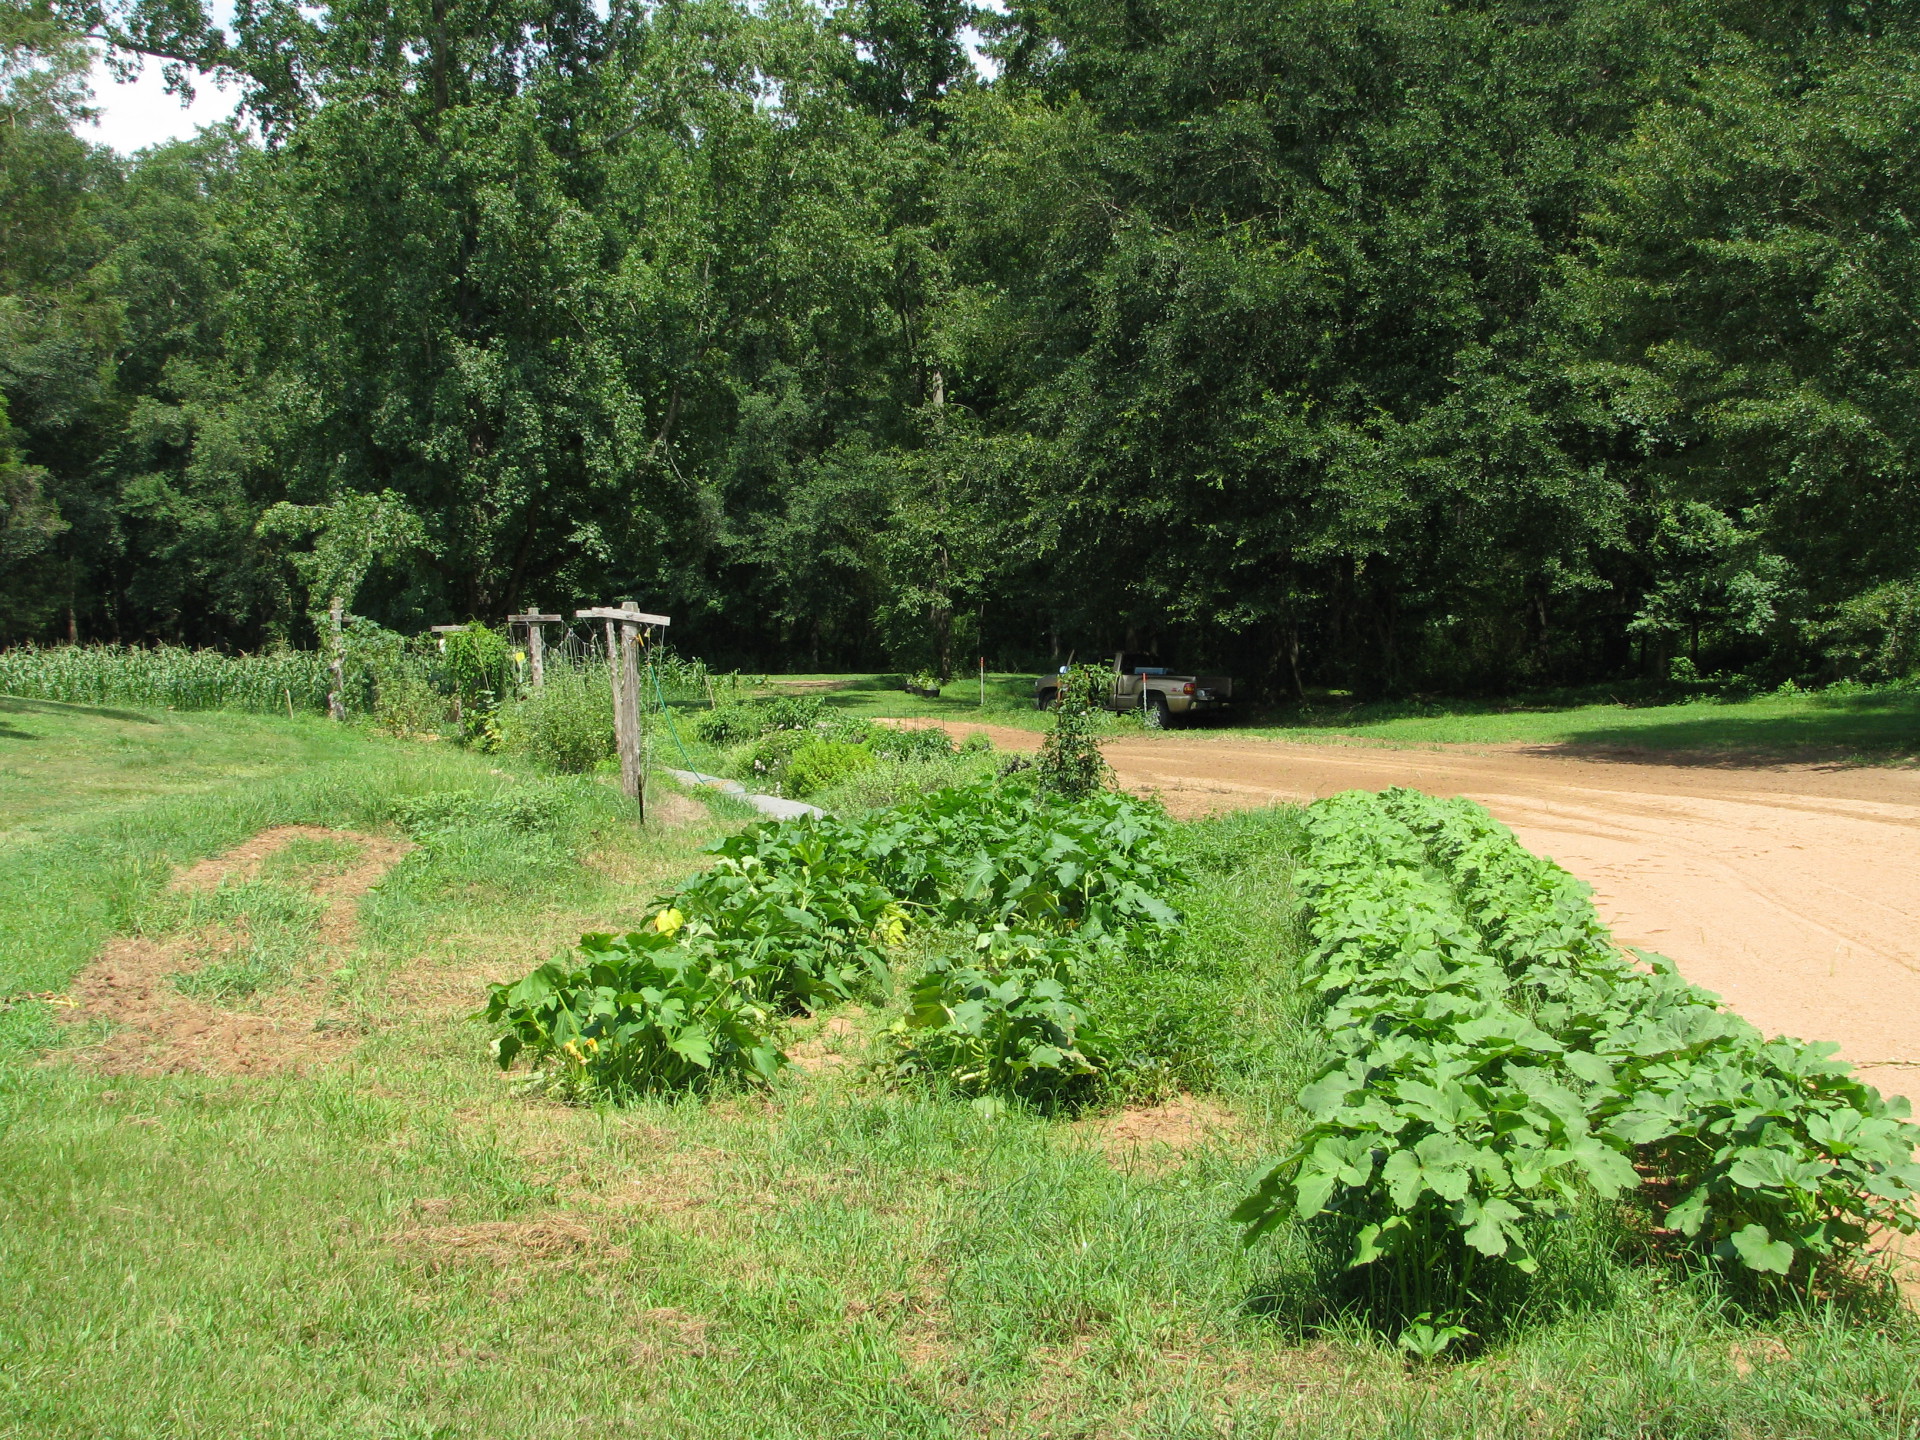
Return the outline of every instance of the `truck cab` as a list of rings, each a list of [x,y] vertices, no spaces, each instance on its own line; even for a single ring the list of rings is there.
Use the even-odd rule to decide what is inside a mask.
[[[1110,661],[1111,680],[1102,697],[1103,706],[1114,712],[1138,709],[1150,728],[1165,728],[1179,718],[1222,710],[1231,700],[1233,683],[1230,677],[1178,674],[1148,653],[1116,651]],[[1057,701],[1063,666],[1058,675],[1042,675],[1036,682],[1036,707],[1049,710]]]

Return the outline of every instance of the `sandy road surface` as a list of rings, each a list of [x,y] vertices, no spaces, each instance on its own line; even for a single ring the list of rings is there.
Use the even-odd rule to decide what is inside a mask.
[[[1183,816],[1398,784],[1481,801],[1535,851],[1548,855],[1593,886],[1597,905],[1622,943],[1670,955],[1688,978],[1723,997],[1766,1032],[1837,1041],[1873,1085],[1920,1101],[1920,771],[1812,766],[1752,767],[1565,758],[1517,747],[1380,748],[1356,745],[1290,743],[1192,733],[1116,739],[1102,746],[1124,785],[1135,791],[1158,790],[1172,813]],[[1039,735],[1006,727],[950,725],[955,734],[983,728],[1005,749],[1037,749]]]

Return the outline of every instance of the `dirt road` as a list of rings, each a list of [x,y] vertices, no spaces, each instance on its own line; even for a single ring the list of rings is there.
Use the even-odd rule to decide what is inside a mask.
[[[1102,747],[1127,789],[1158,792],[1176,816],[1312,798],[1348,789],[1407,785],[1442,795],[1464,795],[1484,803],[1527,844],[1593,885],[1597,906],[1623,943],[1669,955],[1689,979],[1719,994],[1766,1032],[1835,1040],[1873,1085],[1920,1101],[1920,771],[1876,768],[1686,764],[1651,758],[1574,759],[1519,747],[1386,748],[1335,744],[1292,744],[1229,736],[1187,733],[1113,740]],[[982,728],[1004,749],[1037,749],[1038,735],[1006,727],[952,725],[955,734]]]

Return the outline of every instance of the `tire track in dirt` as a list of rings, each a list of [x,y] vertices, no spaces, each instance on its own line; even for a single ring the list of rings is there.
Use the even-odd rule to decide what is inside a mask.
[[[1920,772],[1892,768],[1673,762],[1672,757],[1567,755],[1539,747],[1445,747],[1394,749],[1353,744],[1304,744],[1192,733],[1112,739],[1102,747],[1126,789],[1157,794],[1180,817],[1399,784],[1482,802],[1527,844],[1594,886],[1596,905],[1622,943],[1669,955],[1689,979],[1713,991],[1766,1032],[1833,1041],[1882,1092],[1920,1097]],[[1008,727],[948,724],[956,735],[982,729],[1004,749],[1034,750],[1040,736]]]
[[[323,975],[310,970],[292,987],[263,996],[255,1009],[235,1010],[192,997],[176,988],[176,979],[195,968],[195,950],[211,941],[229,947],[245,942],[242,929],[218,925],[167,936],[133,935],[115,938],[72,982],[63,1019],[71,1024],[106,1022],[114,1028],[94,1043],[59,1054],[82,1067],[104,1074],[202,1073],[261,1074],[300,1070],[343,1053],[359,1038],[339,1028],[323,1028],[327,986]],[[169,885],[175,892],[206,891],[255,879],[264,862],[297,840],[338,841],[358,848],[359,858],[336,873],[320,876],[307,891],[324,906],[311,937],[312,948],[323,955],[349,951],[356,939],[359,902],[413,846],[401,840],[310,826],[284,826],[264,831],[221,855],[181,870]]]

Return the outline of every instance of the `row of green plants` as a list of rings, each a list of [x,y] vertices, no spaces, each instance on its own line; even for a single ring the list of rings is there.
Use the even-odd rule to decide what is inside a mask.
[[[693,731],[702,742],[726,752],[725,766],[736,778],[784,796],[807,798],[832,790],[864,771],[883,764],[922,766],[951,759],[959,751],[945,730],[935,727],[908,729],[877,725],[867,719],[833,711],[818,696],[781,696],[766,700],[720,706],[698,716]],[[984,736],[975,735],[960,749],[972,754],[992,748]]]
[[[26,645],[0,649],[0,694],[65,703],[102,706],[125,705],[182,710],[223,709],[261,713],[324,712],[329,682],[326,658],[316,652],[285,649],[243,656],[167,645],[145,647],[108,644],[42,646]]]
[[[925,1080],[988,1103],[1059,1105],[1083,1091],[1108,1061],[1082,995],[1090,974],[1118,949],[1158,947],[1179,930],[1180,918],[1160,897],[1180,876],[1167,846],[1168,823],[1154,805],[1107,791],[1069,800],[1017,781],[949,787],[851,821],[822,816],[753,825],[713,846],[713,866],[657,901],[650,924],[625,936],[588,935],[573,955],[550,962],[516,983],[492,986],[483,1017],[498,1030],[492,1052],[503,1069],[524,1059],[536,1084],[561,1094],[617,1100],[651,1092],[770,1080],[785,1063],[777,1038],[784,1018],[833,1001],[886,994],[899,980],[911,984],[911,1006],[891,1035],[893,1074]]]
[[[1310,807],[1308,863],[1296,876],[1314,946],[1308,966],[1329,1059],[1298,1097],[1312,1124],[1236,1213],[1250,1239],[1288,1220],[1308,1223],[1340,1258],[1377,1314],[1396,1318],[1408,1348],[1431,1353],[1468,1334],[1464,1320],[1478,1300],[1534,1269],[1542,1229],[1587,1201],[1631,1193],[1648,1198],[1658,1239],[1709,1257],[1731,1273],[1788,1278],[1810,1288],[1821,1268],[1856,1263],[1876,1232],[1914,1232],[1920,1129],[1832,1057],[1835,1046],[1766,1038],[1656,956],[1626,957],[1615,948],[1580,881],[1525,849],[1478,805],[1398,790],[1340,795]]]

